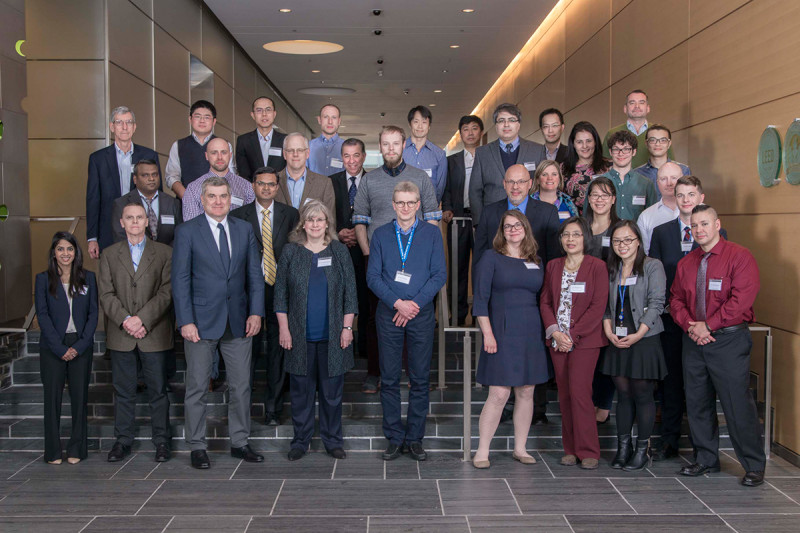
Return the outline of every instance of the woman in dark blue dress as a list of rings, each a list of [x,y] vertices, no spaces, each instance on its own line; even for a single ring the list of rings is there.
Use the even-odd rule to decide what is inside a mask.
[[[477,468],[488,468],[490,464],[488,458],[490,444],[499,423],[502,411],[514,386],[516,401],[513,415],[515,440],[513,458],[525,464],[532,464],[537,461],[526,452],[526,444],[532,418],[534,385],[546,382],[550,379],[537,300],[538,293],[543,283],[542,263],[537,254],[538,247],[527,219],[519,210],[509,210],[504,216],[493,242],[493,249],[486,252],[478,263],[474,279],[474,297],[473,310],[483,335],[484,342],[476,377],[477,381],[489,387],[489,393],[480,417],[480,442],[472,464]]]

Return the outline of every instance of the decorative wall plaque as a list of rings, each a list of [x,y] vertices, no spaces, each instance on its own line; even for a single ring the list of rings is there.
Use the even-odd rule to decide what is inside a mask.
[[[781,166],[781,139],[776,127],[770,125],[764,131],[761,136],[758,148],[758,155],[757,159],[759,178],[763,187],[771,187],[779,183],[778,179]]]
[[[795,119],[787,130],[784,140],[783,149],[783,166],[785,170],[786,180],[790,185],[800,185],[800,119]]]

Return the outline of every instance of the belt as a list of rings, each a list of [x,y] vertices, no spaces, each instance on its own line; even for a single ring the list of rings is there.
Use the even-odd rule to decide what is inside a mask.
[[[732,333],[739,330],[744,329],[749,327],[748,324],[743,322],[739,324],[718,329],[710,332],[712,336],[720,335],[723,334]]]
[[[465,216],[471,216],[471,212],[470,208],[466,208],[462,210]]]

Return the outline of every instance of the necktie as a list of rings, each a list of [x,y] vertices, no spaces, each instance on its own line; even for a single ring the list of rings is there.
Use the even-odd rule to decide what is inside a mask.
[[[219,249],[223,265],[224,271],[229,274],[230,264],[230,253],[228,243],[227,234],[224,227],[223,223],[218,223],[219,235]]]
[[[704,321],[706,318],[706,279],[708,258],[712,254],[708,252],[703,255],[698,272],[696,283],[695,312],[695,318],[699,321]]]
[[[147,204],[147,208],[148,228],[150,232],[152,240],[157,240],[157,219],[153,209],[152,208],[152,203],[154,199],[150,199],[144,198],[145,203]]]
[[[269,216],[270,210],[262,210],[262,216],[261,233],[263,249],[262,256],[262,260],[265,282],[269,285],[274,285],[276,278],[276,265],[272,241],[272,227]]]
[[[356,196],[357,190],[355,183],[356,179],[356,177],[350,177],[351,184],[349,188],[349,201],[351,208],[354,206],[354,201]]]
[[[690,229],[688,226],[684,228],[684,231],[683,242],[692,242],[691,233],[690,234]],[[689,252],[684,252],[684,256],[685,255]]]
[[[505,144],[505,150],[508,154],[512,153],[512,148],[513,148],[511,144],[507,144],[506,146]]]

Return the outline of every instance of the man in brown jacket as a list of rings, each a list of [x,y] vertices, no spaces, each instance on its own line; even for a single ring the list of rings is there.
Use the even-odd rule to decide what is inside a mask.
[[[152,429],[152,440],[156,448],[155,461],[162,462],[170,459],[169,401],[166,392],[166,356],[173,347],[174,329],[171,308],[171,247],[148,239],[144,234],[149,220],[141,202],[132,202],[124,207],[120,222],[125,231],[126,239],[107,248],[101,256],[98,281],[101,306],[108,320],[106,343],[111,354],[112,368],[112,380],[116,394],[115,417],[115,436],[117,440],[108,455],[108,462],[120,461],[130,454],[135,432],[135,415],[137,376],[137,358],[141,363],[144,379],[148,390]]]
[[[279,188],[274,200],[289,205],[299,210],[308,200],[315,199],[321,201],[327,208],[332,218],[329,222],[335,227],[335,217],[336,209],[334,188],[329,177],[313,172],[306,167],[309,155],[309,143],[307,138],[299,133],[290,133],[285,137],[283,152],[287,167],[278,173]]]

